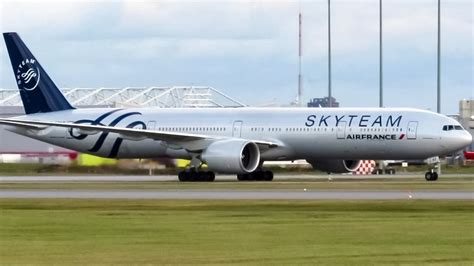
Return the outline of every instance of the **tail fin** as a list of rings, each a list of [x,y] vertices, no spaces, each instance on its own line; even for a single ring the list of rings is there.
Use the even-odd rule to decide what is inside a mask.
[[[59,90],[21,39],[17,33],[3,33],[5,41],[14,73],[26,114],[41,113],[65,110],[74,109],[69,103]]]

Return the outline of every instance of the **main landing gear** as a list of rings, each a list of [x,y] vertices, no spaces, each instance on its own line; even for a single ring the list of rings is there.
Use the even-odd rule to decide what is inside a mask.
[[[237,179],[240,181],[272,181],[273,179],[273,172],[266,170],[267,171],[262,170],[258,170],[251,173],[245,174],[239,174],[237,175]]]
[[[183,171],[179,172],[178,177],[179,181],[182,182],[213,182],[215,179],[215,173],[211,171],[201,171],[202,163],[198,156],[193,156],[193,157],[190,163],[187,168]]]
[[[211,182],[215,181],[215,173],[211,171],[201,171],[202,162],[195,155],[186,169],[178,173],[178,178],[180,182]],[[256,171],[246,174],[238,174],[236,178],[240,181],[272,181],[274,176],[272,171],[264,170],[259,166]]]
[[[211,171],[197,171],[193,169],[183,171],[179,172],[178,177],[179,181],[184,182],[213,182],[215,179],[215,173]]]

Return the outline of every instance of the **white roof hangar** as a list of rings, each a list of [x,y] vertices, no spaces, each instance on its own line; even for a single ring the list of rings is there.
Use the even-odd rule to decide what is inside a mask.
[[[246,105],[236,100],[212,87],[200,86],[173,86],[171,87],[136,87],[114,88],[62,88],[61,91],[70,103],[74,106],[99,106],[122,107],[146,107],[177,108],[184,107],[201,108],[224,107],[244,107]],[[0,106],[22,106],[20,95],[18,89],[0,89]]]

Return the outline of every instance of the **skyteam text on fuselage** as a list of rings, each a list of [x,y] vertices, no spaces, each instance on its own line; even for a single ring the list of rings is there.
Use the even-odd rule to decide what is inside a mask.
[[[328,119],[330,124],[335,124],[336,127],[338,127],[340,123],[347,123],[347,126],[352,126],[354,122],[354,124],[360,127],[399,127],[401,122],[402,116],[400,115],[395,118],[391,115],[386,116],[378,115],[374,117],[370,114],[364,114],[360,115],[356,114],[339,115],[327,115],[323,114],[319,116],[314,114],[308,116],[305,124],[307,127],[320,126],[328,126]]]
[[[214,172],[237,174],[239,180],[273,180],[273,173],[262,169],[263,161],[271,161],[305,159],[315,168],[329,172],[339,173],[357,170],[362,159],[422,159],[456,152],[472,142],[472,136],[453,119],[433,112],[408,108],[206,108],[200,109],[178,108],[77,109],[71,106],[36,59],[16,33],[3,33],[15,77],[25,109],[25,116],[0,120],[7,130],[45,142],[81,152],[109,158],[148,158],[165,157],[191,159],[188,169],[179,173],[179,181],[212,181],[215,177]],[[202,171],[200,166],[207,163],[209,171]]]

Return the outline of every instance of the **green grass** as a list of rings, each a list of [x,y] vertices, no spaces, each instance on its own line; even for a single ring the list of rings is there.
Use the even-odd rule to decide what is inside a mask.
[[[107,264],[268,264],[315,264],[336,265],[401,264],[472,265],[474,261],[474,201],[468,201],[275,201],[195,201],[111,200],[24,200],[2,199],[0,203],[0,264],[58,264],[62,265]]]
[[[4,163],[0,163],[0,175],[25,175],[30,174],[39,173],[41,170],[47,168],[43,165],[37,164],[16,164]]]

